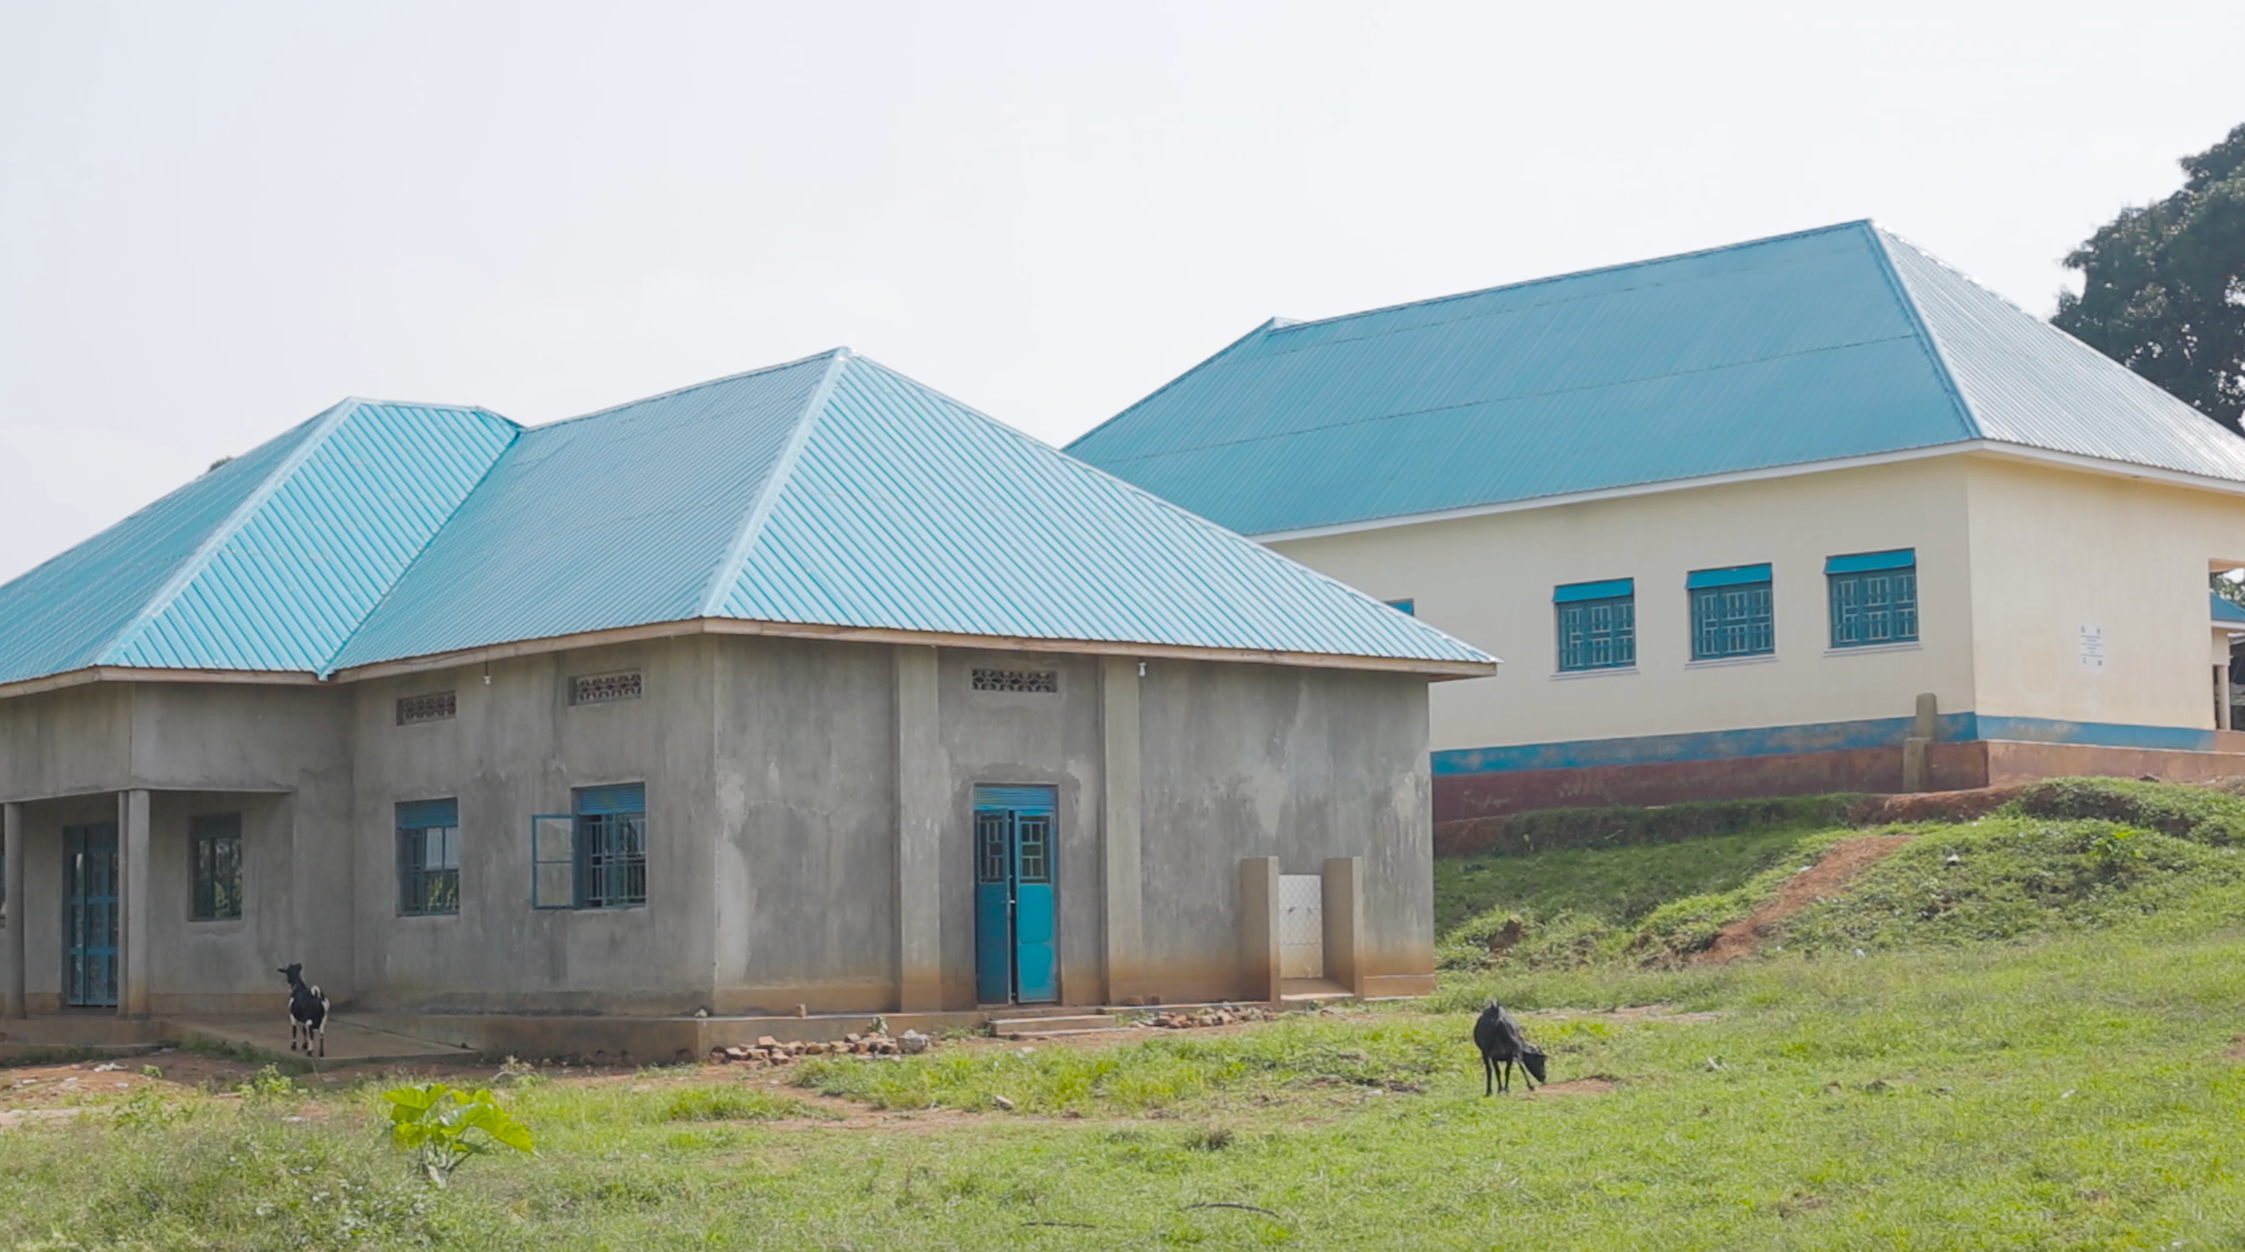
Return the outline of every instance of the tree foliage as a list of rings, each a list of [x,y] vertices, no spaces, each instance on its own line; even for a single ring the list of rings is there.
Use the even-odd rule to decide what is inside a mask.
[[[2126,209],[2064,260],[2085,277],[2082,294],[2062,293],[2054,323],[2235,431],[2245,417],[2245,123],[2207,151],[2180,160],[2188,178],[2182,189],[2150,206]]]

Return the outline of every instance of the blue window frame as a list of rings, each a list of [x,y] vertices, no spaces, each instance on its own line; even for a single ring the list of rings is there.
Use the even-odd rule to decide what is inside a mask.
[[[1558,669],[1565,672],[1632,667],[1635,663],[1633,579],[1625,578],[1558,586],[1554,593],[1558,647]]]
[[[1835,649],[1917,641],[1919,635],[1914,548],[1830,557],[1826,565],[1829,590],[1831,646]]]
[[[1695,661],[1770,654],[1774,652],[1771,566],[1767,563],[1691,572],[1686,579],[1691,611],[1692,657]]]
[[[459,913],[459,828],[457,799],[443,799],[396,804],[396,821],[400,914],[409,916],[450,915]]]
[[[576,906],[580,908],[615,908],[640,906],[646,904],[646,824],[644,784],[582,788],[574,792]]]

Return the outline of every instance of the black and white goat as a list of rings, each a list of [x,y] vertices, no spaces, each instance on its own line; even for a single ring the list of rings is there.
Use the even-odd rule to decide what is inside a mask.
[[[307,985],[302,978],[302,964],[293,963],[277,970],[287,978],[291,991],[288,1011],[290,1020],[290,1044],[292,1052],[300,1049],[308,1055],[312,1054],[317,1041],[317,1056],[324,1057],[325,1026],[329,1015],[329,1002],[317,985]]]
[[[1491,1000],[1476,1022],[1473,1035],[1482,1057],[1485,1075],[1485,1097],[1498,1090],[1508,1091],[1512,1065],[1517,1061],[1523,1072],[1521,1077],[1531,1091],[1537,1083],[1545,1081],[1545,1053],[1525,1040],[1516,1021],[1497,1004]]]

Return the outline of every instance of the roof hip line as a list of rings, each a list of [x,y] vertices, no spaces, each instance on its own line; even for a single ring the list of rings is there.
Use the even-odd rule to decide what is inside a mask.
[[[167,582],[95,656],[104,660],[123,648],[173,605],[177,598],[205,571],[218,552],[260,510],[346,420],[366,402],[350,396],[312,420],[316,426],[286,458],[210,532]]]
[[[739,579],[749,555],[791,477],[811,432],[830,400],[841,373],[853,356],[847,348],[832,349],[825,371],[807,401],[795,427],[775,463],[757,499],[713,575],[703,598],[701,617],[716,617],[733,584]]]

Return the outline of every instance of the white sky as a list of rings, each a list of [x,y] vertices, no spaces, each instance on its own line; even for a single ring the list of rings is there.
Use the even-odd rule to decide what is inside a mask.
[[[346,395],[483,404],[531,424],[845,344],[1054,443],[1081,433],[1272,315],[1322,316],[1871,216],[2039,314],[2053,309],[2062,255],[2117,210],[2179,186],[2175,162],[2245,120],[2245,5],[2233,0],[1812,3],[1374,3],[604,5],[59,4],[0,0],[0,572],[9,578]]]

